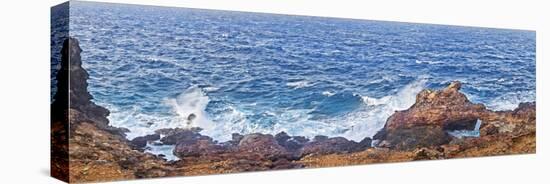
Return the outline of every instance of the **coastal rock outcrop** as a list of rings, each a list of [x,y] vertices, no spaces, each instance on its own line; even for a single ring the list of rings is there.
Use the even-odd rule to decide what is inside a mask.
[[[81,50],[77,39],[69,38],[63,43],[61,67],[56,77],[57,83],[57,88],[52,105],[52,138],[55,142],[52,147],[52,160],[57,160],[64,164],[53,166],[52,175],[70,182],[105,181],[164,176],[178,170],[168,167],[164,160],[153,155],[141,152],[132,148],[130,141],[124,138],[125,129],[110,126],[107,118],[109,114],[108,110],[92,102],[92,97],[87,89],[87,84],[88,73],[83,69],[80,54]],[[58,148],[65,151],[60,152]],[[70,131],[69,135],[66,131]]]
[[[212,138],[204,136],[199,133],[203,129],[196,127],[193,128],[188,129],[180,128],[171,128],[156,130],[155,133],[158,134],[163,135],[163,136],[160,140],[161,143],[165,145],[174,145],[181,141],[187,141],[187,142],[200,139],[211,139]]]
[[[365,139],[358,143],[354,141],[348,140],[342,137],[337,137],[329,138],[325,136],[316,136],[312,142],[307,142],[304,146],[300,151],[300,156],[311,155],[323,155],[337,153],[348,153],[361,151],[365,150],[371,146],[371,139],[367,137]]]
[[[281,132],[277,134],[276,133],[275,138],[278,144],[285,148],[285,149],[290,152],[295,154],[293,155],[299,156],[299,150],[303,148],[305,144],[309,142],[310,140],[303,136],[290,136],[285,132]]]
[[[219,143],[206,136],[199,136],[193,139],[178,140],[173,153],[182,160],[176,162],[177,167],[187,167],[190,165],[194,165],[198,166],[205,162],[214,164],[217,170],[221,172],[257,171],[273,169],[281,169],[298,168],[303,167],[299,164],[292,162],[293,158],[291,153],[277,142],[274,136],[267,134],[254,133],[245,135],[233,134],[233,139],[227,142]]]
[[[197,158],[215,160],[240,159],[262,161],[267,161],[288,162],[299,159],[304,156],[311,155],[318,155],[340,153],[351,153],[365,150],[371,146],[371,138],[366,138],[359,143],[340,137],[335,137],[331,138],[324,136],[317,136],[311,141],[303,136],[290,136],[284,132],[279,133],[274,136],[269,134],[254,133],[245,135],[233,134],[233,139],[227,142],[220,143],[213,141],[210,137],[201,135],[197,132],[195,136],[181,136],[178,140],[173,154],[182,159],[188,159]]]
[[[269,159],[286,158],[290,158],[290,153],[285,148],[278,144],[274,136],[267,134],[254,133],[250,134],[244,136],[240,142],[239,141],[238,148],[239,152],[244,153],[248,153],[256,155],[263,158]]]
[[[421,91],[417,96],[415,104],[406,110],[396,112],[389,117],[383,129],[376,134],[373,139],[382,140],[378,145],[382,147],[387,147],[399,149],[413,149],[419,147],[437,146],[448,143],[452,140],[452,136],[447,133],[447,131],[460,130],[474,130],[477,120],[488,112],[484,105],[471,103],[464,94],[460,93],[461,82],[452,82],[449,86],[439,91],[427,90]]]
[[[210,138],[205,136],[203,136],[196,139],[188,139],[179,141],[175,147],[173,151],[174,155],[175,155],[181,158],[194,157],[201,157],[206,156],[215,157],[220,154],[230,151],[230,149],[216,143]]]
[[[137,137],[135,138],[130,141],[134,147],[135,146],[137,148],[142,148],[146,146],[148,142],[150,142],[155,141],[160,139],[160,135],[158,134],[153,134],[144,136]]]
[[[84,182],[187,175],[197,175],[312,167],[407,161],[525,153],[534,153],[536,149],[536,103],[520,103],[517,109],[506,111],[490,111],[480,104],[471,103],[460,91],[461,83],[453,82],[447,87],[438,91],[424,90],[417,95],[416,103],[407,110],[395,112],[387,121],[383,129],[374,136],[374,141],[367,137],[358,142],[340,137],[317,136],[311,140],[302,136],[291,136],[283,131],[275,135],[254,133],[244,135],[233,133],[232,139],[226,142],[218,142],[207,136],[201,134],[201,128],[174,128],[157,130],[154,134],[135,138],[131,142],[124,137],[125,129],[111,127],[107,118],[110,111],[91,102],[92,97],[86,89],[88,74],[81,66],[79,41],[71,38],[66,41],[63,48],[62,67],[57,77],[58,89],[52,104],[52,144],[52,160],[56,160],[51,173],[60,177],[68,177],[70,182]],[[166,161],[163,157],[145,153],[143,148],[153,142],[155,144],[174,145],[173,153],[181,160],[175,161]],[[473,130],[479,121],[479,136],[467,137],[453,137],[447,132],[461,130]],[[71,72],[71,81],[67,78]],[[377,147],[371,147],[373,141]],[[71,106],[67,105],[70,98]],[[65,173],[65,167],[70,171]]]
[[[384,127],[375,137],[379,142],[377,147],[354,153],[314,155],[303,157],[297,161],[307,167],[315,167],[338,166],[354,164],[360,164],[381,163],[454,158],[534,153],[536,152],[536,106],[535,102],[521,103],[515,110],[503,111],[480,110],[483,108],[478,107],[471,108],[472,104],[466,101],[459,95],[448,95],[437,96],[446,93],[420,92],[418,104],[430,104],[425,101],[426,94],[437,94],[430,98],[460,97],[460,101],[449,99],[453,105],[461,104],[465,107],[453,108],[464,110],[466,117],[477,117],[481,123],[479,129],[479,136],[451,137],[446,131],[464,128],[470,130],[470,123],[462,124],[453,128],[447,128],[443,122],[435,122],[428,126],[423,122],[414,120],[421,117],[427,120],[431,119],[418,110],[396,112],[397,116],[407,115],[407,117],[400,117],[401,120],[412,119],[416,123],[404,122],[399,122],[390,117],[387,123],[391,124]],[[458,90],[455,84],[443,90]],[[451,119],[463,119],[450,113]],[[433,107],[438,110],[445,109],[440,106]],[[410,109],[421,106],[415,104]],[[455,103],[461,101],[467,103]],[[443,101],[440,105],[445,106]]]

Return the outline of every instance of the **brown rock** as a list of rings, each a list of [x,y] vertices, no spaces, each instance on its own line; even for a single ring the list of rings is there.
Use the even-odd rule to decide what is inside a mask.
[[[447,130],[456,130],[473,129],[477,120],[481,116],[487,111],[483,104],[474,104],[469,101],[465,95],[459,92],[461,85],[459,82],[453,82],[446,88],[440,91],[422,90],[417,96],[415,104],[408,109],[403,111],[398,111],[389,118],[386,124],[386,129],[394,129],[399,128],[414,127],[422,125],[431,125],[441,127]]]
[[[174,145],[180,142],[181,141],[191,141],[201,139],[208,139],[211,141],[213,141],[210,137],[204,136],[199,133],[202,129],[198,128],[184,129],[180,128],[177,128],[173,129],[161,129],[156,131],[157,134],[165,135],[159,141],[163,143],[161,144],[170,145]]]
[[[286,158],[290,157],[290,153],[286,149],[280,145],[278,143],[272,135],[266,134],[255,133],[253,134],[249,134],[244,136],[238,145],[239,152],[248,153],[252,153],[260,157],[269,159],[280,158]]]
[[[203,137],[199,137],[198,139],[182,140],[178,141],[178,143],[174,149],[174,155],[180,158],[191,157],[212,156],[216,156],[219,154],[230,151],[223,146],[219,145],[212,141],[212,139]]]
[[[306,143],[304,147],[300,151],[299,155],[303,156],[310,155],[322,155],[338,153],[348,153],[360,151],[364,150],[370,147],[371,142],[370,138],[366,138],[359,143],[352,141],[346,139],[342,137],[329,138],[325,136],[316,136],[312,142]]]
[[[151,134],[153,135],[149,135],[137,137],[131,140],[130,142],[137,148],[142,148],[146,146],[148,142],[158,140],[160,139],[160,135],[158,134]]]
[[[285,148],[289,152],[297,154],[300,149],[309,141],[308,139],[302,136],[290,136],[285,132],[281,132],[277,134],[276,133],[275,138],[278,144]]]
[[[412,149],[417,147],[442,145],[449,142],[452,138],[446,131],[459,130],[473,130],[478,119],[488,112],[483,104],[474,104],[469,101],[465,95],[459,92],[461,85],[459,82],[452,82],[447,88],[438,91],[426,90],[421,91],[417,96],[415,104],[406,110],[396,112],[389,117],[384,128],[373,137],[383,141],[390,147],[401,149]]]

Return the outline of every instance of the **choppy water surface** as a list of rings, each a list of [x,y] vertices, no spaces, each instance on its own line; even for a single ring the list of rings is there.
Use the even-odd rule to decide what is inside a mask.
[[[316,135],[341,136],[356,140],[375,134],[395,110],[403,110],[413,104],[417,93],[424,88],[440,88],[455,80],[464,82],[462,91],[473,101],[487,104],[489,108],[497,110],[513,109],[521,102],[535,100],[535,32],[525,31],[340,19],[187,9],[72,2],[70,31],[81,43],[84,65],[90,74],[89,87],[95,102],[109,108],[111,125],[130,128],[129,138],[149,134],[159,128],[199,126],[205,129],[202,133],[221,141],[229,139],[232,133],[249,133],[253,132],[274,133],[285,131],[292,135],[312,136]],[[191,112],[197,116],[192,122],[187,120]]]

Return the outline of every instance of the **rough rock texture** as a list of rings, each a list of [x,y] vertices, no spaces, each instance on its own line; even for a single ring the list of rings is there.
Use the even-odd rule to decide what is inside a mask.
[[[301,156],[299,155],[300,149],[302,149],[303,148],[305,144],[309,142],[309,139],[306,138],[302,136],[290,136],[285,132],[281,132],[277,134],[276,133],[275,138],[278,144],[285,148],[287,151],[291,152],[295,156]]]
[[[153,135],[149,135],[137,137],[131,140],[132,145],[136,147],[137,148],[142,148],[146,146],[148,142],[159,140],[161,138],[159,134],[151,134]]]
[[[100,181],[121,180],[129,179],[157,177],[164,176],[173,169],[167,167],[162,159],[150,154],[146,154],[137,150],[132,149],[129,145],[127,141],[107,131],[101,129],[92,122],[81,122],[75,125],[73,134],[71,134],[70,145],[70,182]]]
[[[233,134],[233,140],[222,143],[218,143],[214,141],[209,137],[201,135],[197,132],[195,136],[181,136],[180,139],[176,140],[177,144],[174,150],[174,154],[180,158],[198,157],[220,159],[221,157],[226,158],[234,156],[237,157],[254,157],[254,159],[267,160],[275,160],[279,159],[294,160],[298,159],[303,156],[313,154],[313,155],[339,153],[348,153],[362,151],[370,147],[372,142],[369,137],[358,143],[341,137],[329,138],[325,136],[317,136],[313,141],[309,141],[307,138],[299,136],[289,136],[284,131],[274,136],[267,134],[254,133],[245,135]]]
[[[198,133],[203,129],[198,128],[184,129],[180,128],[176,128],[174,129],[162,129],[155,131],[157,134],[164,135],[160,140],[163,144],[168,145],[174,145],[178,143],[180,141],[189,141],[199,139],[211,139],[211,138],[204,136]]]
[[[58,84],[58,89],[52,104],[52,140],[57,140],[51,150],[61,148],[67,152],[62,154],[52,154],[52,161],[58,160],[65,161],[51,168],[59,167],[59,170],[52,169],[52,175],[65,175],[68,182],[108,181],[115,180],[155,177],[163,176],[174,169],[166,167],[164,159],[132,149],[130,142],[124,138],[124,129],[117,128],[109,126],[107,116],[110,111],[93,103],[91,95],[87,91],[87,82],[88,74],[81,66],[80,54],[81,50],[76,39],[70,38],[65,41],[63,47],[61,69],[57,76]],[[62,135],[67,135],[65,131],[70,131],[68,139]],[[55,144],[65,140],[69,144]],[[68,106],[67,95],[71,101]],[[58,153],[59,151],[52,151],[52,153]]]
[[[378,142],[378,147],[371,147],[372,140],[368,137],[358,143],[341,137],[318,136],[310,140],[301,136],[290,136],[284,132],[273,135],[256,133],[244,135],[233,133],[231,141],[219,143],[207,136],[200,134],[201,128],[183,129],[179,128],[157,130],[156,134],[137,138],[131,141],[124,138],[124,129],[111,127],[106,117],[110,113],[104,108],[96,105],[91,101],[92,97],[87,91],[87,72],[81,68],[80,51],[77,40],[71,39],[66,41],[63,53],[62,71],[58,72],[58,92],[52,105],[52,174],[60,178],[67,177],[70,182],[80,182],[103,181],[170,176],[215,174],[267,170],[393,162],[510,154],[534,153],[536,149],[536,103],[522,103],[513,111],[489,111],[483,105],[470,103],[465,95],[459,92],[461,84],[453,81],[446,89],[438,91],[425,90],[418,94],[416,103],[407,110],[397,112],[388,119],[384,128],[374,137]],[[143,152],[142,148],[149,142],[159,139],[161,144],[175,145],[174,153],[181,160],[169,162],[158,156]],[[457,130],[471,130],[478,119],[482,121],[479,137],[471,137],[459,138],[450,136],[446,131]],[[71,74],[71,89],[67,86],[69,70]],[[71,97],[71,106],[69,106],[63,95]],[[72,62],[69,66],[67,61],[70,53]]]
[[[202,168],[204,163],[211,163],[215,169],[222,173],[249,171],[257,171],[273,169],[283,169],[298,168],[303,167],[299,164],[293,163],[291,155],[285,148],[278,144],[273,135],[255,133],[245,135],[233,134],[233,140],[223,143],[218,143],[214,141],[209,137],[205,136],[200,136],[195,139],[179,140],[174,150],[174,154],[182,160],[175,163],[179,167],[201,167],[199,168],[193,168],[199,171],[208,173],[213,172],[206,168]]]
[[[371,146],[371,142],[370,138],[366,138],[359,143],[352,141],[346,139],[342,137],[338,137],[330,138],[323,136],[318,136],[311,142],[307,142],[304,146],[300,151],[300,156],[311,155],[321,155],[337,153],[349,153],[353,152],[362,151],[370,147]]]
[[[195,140],[192,140],[179,142],[176,146],[174,150],[174,155],[175,155],[181,158],[195,157],[208,156],[217,156],[217,154],[221,154],[229,151],[229,150],[222,146],[215,143],[210,139],[199,139]]]
[[[253,133],[255,134],[249,134],[244,136],[238,145],[238,152],[253,154],[259,157],[272,160],[272,159],[283,158],[290,158],[290,153],[285,148],[278,144],[274,136],[267,134]]]
[[[413,149],[417,147],[434,146],[441,145],[449,142],[453,138],[446,132],[453,130],[473,130],[478,119],[487,112],[486,108],[481,104],[474,104],[469,101],[465,95],[459,92],[461,85],[459,82],[452,82],[449,86],[442,90],[438,91],[426,90],[421,91],[417,96],[415,104],[406,110],[396,112],[389,117],[383,129],[374,136],[374,139],[382,140],[379,146],[401,149]]]
[[[481,120],[480,137],[466,137],[462,138],[450,137],[445,133],[447,123],[427,123],[416,120],[421,118],[429,120],[433,117],[426,115],[418,109],[421,105],[415,104],[408,110],[397,112],[395,116],[403,116],[407,115],[412,117],[399,117],[400,122],[390,117],[385,128],[377,135],[381,140],[382,147],[370,148],[365,151],[347,154],[310,155],[302,158],[297,162],[309,167],[340,166],[344,165],[378,163],[441,159],[499,155],[536,153],[536,106],[534,102],[521,104],[513,111],[496,111],[484,110],[476,105],[470,103],[464,98],[449,90],[459,90],[454,82],[451,86],[439,92],[420,92],[418,103],[428,105],[423,107],[431,115],[440,116],[437,110],[446,109],[437,104],[432,111],[429,104],[424,101],[427,94],[435,94],[431,99],[454,97],[461,97],[458,99],[450,99],[450,107],[461,110],[466,117],[475,117]],[[445,120],[464,119],[453,115],[457,112],[447,112]],[[412,122],[403,122],[410,118]],[[431,126],[426,127],[426,124],[436,124]],[[471,128],[467,126],[457,126],[464,128]],[[467,103],[455,103],[461,101]]]

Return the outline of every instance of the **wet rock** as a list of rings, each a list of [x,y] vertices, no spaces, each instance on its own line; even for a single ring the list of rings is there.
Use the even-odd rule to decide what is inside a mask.
[[[360,150],[362,150],[372,147],[372,139],[370,137],[366,137],[358,143],[358,146]]]
[[[232,145],[236,145],[235,146],[239,144],[240,142],[244,137],[243,135],[237,133],[233,133],[232,136],[232,140],[228,142]]]
[[[138,148],[142,148],[146,146],[148,142],[155,141],[160,139],[160,135],[158,134],[151,134],[153,135],[149,135],[137,137],[133,139],[130,141],[134,147]]]
[[[283,131],[284,132],[281,132],[275,135],[275,139],[276,139],[278,143],[283,143],[289,140],[290,138],[291,140],[291,138],[287,133]]]
[[[166,145],[176,145],[178,142],[183,141],[189,141],[201,139],[208,139],[212,141],[211,137],[204,136],[199,133],[202,129],[198,128],[184,129],[180,128],[177,128],[173,129],[161,129],[154,132],[165,136],[160,139],[160,142]]]
[[[198,133],[202,131],[202,128],[198,127],[194,127],[190,128],[168,128],[160,129],[155,131],[156,134],[160,134],[166,136],[174,135],[175,134],[179,133],[183,131],[190,131]]]
[[[277,134],[276,133],[275,138],[278,144],[285,148],[288,152],[295,153],[297,154],[300,149],[309,141],[308,139],[302,136],[290,136],[285,132],[281,132]]]
[[[337,137],[329,138],[325,136],[316,136],[313,141],[306,144],[304,146],[300,151],[300,156],[311,155],[322,155],[338,153],[349,153],[353,152],[362,151],[370,147],[370,138],[365,139],[359,143],[352,141],[346,139],[342,137]]]

